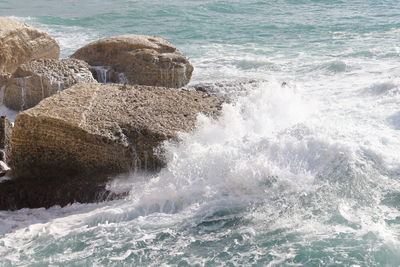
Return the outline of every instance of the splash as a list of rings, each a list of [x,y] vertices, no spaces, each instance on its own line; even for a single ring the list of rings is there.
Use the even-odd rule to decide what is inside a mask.
[[[16,82],[17,86],[20,88],[20,92],[21,100],[20,98],[21,104],[20,111],[21,109],[21,111],[25,109],[27,100],[26,87],[26,79],[24,78],[16,78]]]
[[[93,66],[92,68],[95,70],[97,79],[100,83],[102,83],[106,84],[108,80],[107,73],[109,72],[109,68],[108,67],[100,66]]]
[[[119,73],[118,72],[119,83],[124,84],[128,84],[129,82],[125,74],[126,73],[121,73],[123,72]]]
[[[0,115],[2,116],[6,116],[9,120],[14,121],[15,121],[16,116],[18,113],[17,111],[13,111],[13,110],[7,108],[4,104],[4,98],[5,90],[6,86],[1,86],[0,89]]]

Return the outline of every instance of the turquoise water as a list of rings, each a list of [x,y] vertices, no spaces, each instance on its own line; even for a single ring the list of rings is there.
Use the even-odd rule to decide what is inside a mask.
[[[161,36],[170,41],[189,57],[195,68],[190,88],[199,84],[207,84],[213,91],[233,99],[233,103],[224,107],[222,116],[217,122],[199,115],[197,131],[182,135],[181,145],[165,143],[169,165],[158,174],[151,176],[138,173],[121,176],[108,187],[113,190],[130,187],[131,193],[126,199],[95,204],[74,204],[64,208],[28,209],[12,212],[0,211],[0,266],[28,265],[37,266],[158,266],[162,265],[197,266],[244,265],[269,266],[400,266],[400,1],[319,1],[315,0],[257,1],[96,1],[37,1],[0,0],[0,14],[35,25],[51,33],[62,44],[62,57],[67,57],[80,47],[93,40],[118,34],[135,33]]]

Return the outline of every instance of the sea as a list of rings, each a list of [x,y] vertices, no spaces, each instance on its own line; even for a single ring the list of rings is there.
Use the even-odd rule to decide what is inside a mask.
[[[201,87],[230,100],[223,108],[221,117],[214,119],[199,114],[195,131],[179,134],[181,143],[164,142],[167,166],[158,173],[135,172],[118,176],[107,186],[111,190],[130,190],[129,195],[122,199],[90,204],[75,203],[67,206],[13,211],[0,211],[0,266],[400,266],[400,0],[109,0],[0,0],[0,15],[33,25],[46,31],[59,41],[63,59],[91,41],[120,34],[142,34],[159,36],[168,40],[189,58],[195,69],[188,90]],[[9,112],[2,106],[1,113]]]

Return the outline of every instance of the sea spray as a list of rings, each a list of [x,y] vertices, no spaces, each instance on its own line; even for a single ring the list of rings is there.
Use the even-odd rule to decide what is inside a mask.
[[[21,98],[20,101],[21,105],[20,109],[21,111],[25,109],[26,104],[27,100],[26,91],[26,79],[24,78],[16,78],[16,83],[17,85],[20,89],[20,94]]]
[[[15,120],[16,116],[19,113],[16,111],[14,111],[8,108],[4,105],[4,94],[5,96],[6,85],[0,87],[0,113],[2,116],[6,116],[9,120],[13,122]]]
[[[129,82],[125,74],[126,73],[118,73],[119,82],[118,83],[124,84],[128,84]]]
[[[57,93],[60,93],[62,91],[61,82],[59,81],[57,81]]]
[[[0,105],[2,106],[4,102],[4,97],[6,85],[2,85],[4,86],[0,86]]]
[[[42,97],[43,100],[46,96],[45,95],[43,83],[43,77],[41,76],[39,76],[41,89]],[[49,93],[48,91],[47,94]]]
[[[107,74],[109,70],[109,68],[108,67],[100,66],[93,66],[93,68],[96,72],[96,76],[98,81],[101,83],[107,83],[108,79]]]

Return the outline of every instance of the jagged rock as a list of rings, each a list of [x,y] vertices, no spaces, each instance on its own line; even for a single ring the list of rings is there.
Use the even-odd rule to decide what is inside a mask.
[[[27,24],[18,22],[4,17],[0,17],[0,73],[13,73],[19,65],[36,59],[59,58],[60,49],[58,43],[46,33]]]
[[[197,114],[201,112],[214,116],[219,113],[223,99],[200,92],[179,90],[159,87],[121,85],[115,84],[84,84],[80,83],[60,93],[43,100],[35,107],[19,114],[16,119],[12,139],[12,168],[18,178],[52,177],[57,179],[61,177],[92,173],[115,173],[140,168],[151,170],[155,170],[163,164],[162,156],[157,153],[158,146],[166,139],[175,138],[178,131],[188,132],[192,130],[195,125]]]
[[[24,110],[35,106],[43,99],[72,86],[73,85],[79,82],[96,82],[94,79],[87,63],[83,61],[75,59],[65,59],[61,60],[55,59],[43,59],[30,62],[19,66],[7,83],[4,94],[4,104],[8,107],[15,110]]]
[[[96,70],[104,71],[96,76],[107,77],[107,70],[121,74],[115,78],[116,82],[143,85],[169,87],[178,88],[187,84],[190,80],[193,70],[193,66],[189,63],[188,59],[184,56],[171,44],[162,38],[142,35],[123,35],[102,39],[89,44],[75,52],[71,57],[83,60],[87,62],[92,66],[104,66]]]
[[[1,116],[0,119],[0,160],[6,162],[4,163],[9,163],[10,161],[11,149],[11,145],[10,145],[13,127],[11,122],[4,116]]]

